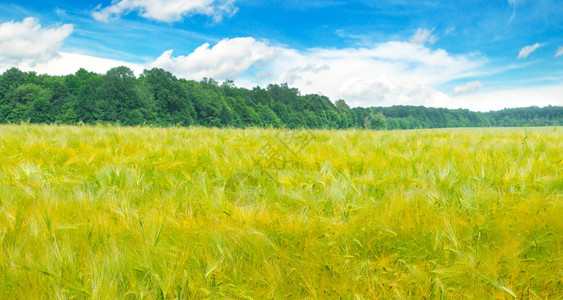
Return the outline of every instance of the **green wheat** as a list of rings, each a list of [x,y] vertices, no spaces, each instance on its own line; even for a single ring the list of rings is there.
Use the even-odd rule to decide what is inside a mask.
[[[271,164],[255,156],[269,142],[274,144],[281,130],[249,129],[85,127],[18,125],[4,125],[0,127],[0,298],[191,299],[218,298],[262,299],[335,298],[353,299],[402,298],[502,298],[554,299],[563,296],[563,140],[560,128],[466,129],[399,131],[312,131],[313,140],[295,153],[283,152],[279,158],[284,164]]]

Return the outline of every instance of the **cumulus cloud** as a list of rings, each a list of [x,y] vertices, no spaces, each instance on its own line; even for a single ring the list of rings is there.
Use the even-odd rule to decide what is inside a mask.
[[[537,43],[536,44],[527,46],[521,49],[518,56],[518,59],[525,58],[526,58],[540,47],[541,47],[541,44]]]
[[[301,50],[275,45],[249,37],[225,39],[214,45],[205,43],[190,53],[173,56],[173,50],[166,51],[153,61],[145,64],[138,64],[106,59],[74,53],[59,52],[59,48],[72,31],[72,24],[43,29],[35,19],[27,19],[19,23],[10,22],[0,25],[0,71],[11,63],[23,70],[60,75],[72,73],[81,68],[104,74],[110,68],[122,65],[128,66],[138,74],[145,68],[159,67],[170,71],[180,77],[197,80],[206,77],[219,80],[230,79],[245,87],[264,86],[270,83],[288,83],[306,93],[322,93],[332,99],[345,99],[352,106],[369,106],[402,104],[436,106],[444,106],[452,102],[450,96],[438,90],[438,86],[452,80],[480,75],[486,59],[473,55],[453,55],[442,49],[432,50],[424,45],[429,37],[415,41],[391,41],[373,45],[369,47],[336,49],[316,48]]]
[[[480,92],[470,94],[462,95],[455,97],[455,101],[448,101],[439,106],[450,108],[464,108],[476,111],[483,111],[498,110],[506,108],[536,106],[542,107],[550,105],[561,105],[563,102],[563,85],[547,85],[545,86],[540,86],[516,88],[509,88],[492,91]]]
[[[434,29],[431,30],[419,28],[415,34],[411,37],[411,42],[415,44],[423,45],[427,43],[433,44],[437,41],[437,37],[432,34],[434,30]]]
[[[447,95],[431,87],[408,82],[392,80],[384,76],[373,79],[363,79],[355,78],[345,81],[340,87],[341,98],[350,99],[353,106],[394,105],[417,105],[434,106],[438,103],[445,102],[450,98]]]
[[[454,96],[471,93],[474,92],[483,87],[483,85],[480,81],[476,81],[468,82],[467,84],[460,86],[456,86],[453,90],[451,94]]]
[[[197,14],[210,16],[216,21],[221,21],[224,15],[231,16],[236,13],[238,9],[234,5],[234,0],[120,0],[113,1],[111,5],[103,8],[99,5],[92,14],[93,18],[99,21],[107,22],[112,19],[116,18],[134,11],[138,11],[140,15],[145,18],[165,22],[171,22],[178,21],[187,16]]]
[[[453,56],[442,50],[431,50],[421,45],[405,42],[390,41],[367,48],[354,48],[337,50],[331,49],[312,49],[302,53],[295,51],[282,52],[285,58],[275,60],[272,70],[274,81],[290,83],[306,93],[321,91],[333,99],[344,98],[353,106],[365,106],[402,104],[433,105],[438,100],[442,101],[448,96],[434,88],[455,78],[461,78],[478,73],[478,69],[485,63],[483,59],[470,59],[464,56]],[[308,72],[295,67],[309,64],[328,67],[318,72]]]
[[[111,68],[119,66],[129,66],[135,73],[140,74],[145,66],[138,64],[90,56],[76,53],[60,52],[59,50],[66,38],[72,34],[74,26],[69,24],[54,26],[45,28],[41,26],[38,19],[29,17],[20,22],[9,22],[0,24],[0,73],[11,67],[16,67],[23,71],[34,71],[41,74],[64,75],[75,73],[78,69],[83,68],[93,72],[104,73]]]
[[[40,24],[38,19],[29,17],[20,22],[9,22],[0,24],[0,65],[21,66],[33,66],[40,63],[43,63],[58,57],[58,52],[64,41],[73,31],[73,25],[68,24],[47,28],[43,28]]]
[[[106,73],[109,69],[120,66],[127,66],[137,75],[141,74],[145,66],[143,64],[133,63],[123,61],[108,59],[75,53],[60,52],[57,57],[45,62],[39,63],[33,66],[25,65],[20,65],[19,68],[23,71],[34,71],[40,74],[63,75],[73,74],[74,73],[81,68],[83,68],[89,71],[102,74]],[[0,68],[0,70],[4,69],[7,68]]]
[[[167,51],[148,66],[164,68],[181,77],[192,79],[211,77],[219,80],[230,79],[247,87],[272,83],[287,83],[298,88],[305,93],[318,93],[319,91],[333,99],[344,98],[353,106],[363,106],[405,104],[432,105],[446,101],[447,95],[439,91],[435,87],[454,79],[478,75],[480,67],[486,62],[483,58],[470,56],[452,55],[441,49],[432,50],[422,45],[411,42],[392,41],[364,48],[329,49],[317,48],[302,51],[274,45],[248,37],[246,38],[225,39],[214,46],[204,44],[186,56],[172,56],[172,50]]]
[[[557,51],[555,55],[555,58],[559,56],[563,55],[563,47],[560,47]]]
[[[158,58],[153,62],[149,64],[149,67],[156,67],[166,69],[180,76],[195,79],[200,79],[204,77],[227,79],[234,79],[254,65],[262,63],[273,58],[276,52],[276,48],[269,46],[267,43],[258,41],[250,37],[242,38],[224,39],[210,49],[210,43],[206,43],[199,47],[192,53],[186,56],[172,56],[173,49],[166,51]]]

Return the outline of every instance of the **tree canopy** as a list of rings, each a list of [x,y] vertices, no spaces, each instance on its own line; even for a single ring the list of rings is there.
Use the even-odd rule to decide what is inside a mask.
[[[333,103],[327,97],[314,94],[302,95],[298,89],[290,87],[286,84],[270,84],[266,88],[256,87],[251,90],[237,87],[229,79],[221,84],[214,80],[206,78],[200,81],[190,81],[178,78],[163,69],[145,70],[138,78],[129,67],[120,66],[112,69],[102,75],[81,69],[74,74],[62,76],[39,75],[34,72],[23,72],[13,67],[0,75],[0,123],[17,123],[22,122],[68,124],[84,123],[88,124],[103,123],[130,125],[232,127],[315,128],[338,129],[356,128],[375,129],[399,129],[500,126],[563,126],[563,106],[516,108],[484,113],[463,109],[427,108],[422,106],[364,107],[351,108],[344,100],[340,99]]]

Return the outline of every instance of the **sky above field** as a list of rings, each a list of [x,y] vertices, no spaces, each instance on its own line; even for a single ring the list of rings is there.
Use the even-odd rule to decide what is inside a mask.
[[[510,107],[563,105],[563,0],[538,0],[412,1],[400,0],[374,1],[362,0],[350,1],[328,0],[323,1],[196,0],[98,0],[0,1],[0,72],[14,66],[23,70],[56,75],[70,74],[81,68],[100,73],[119,65],[129,66],[138,75],[145,69],[156,67],[165,69],[182,78],[199,80],[205,77],[221,81],[228,79],[243,87],[266,86],[270,83],[287,83],[304,93],[316,93],[328,96],[332,100],[343,99],[352,106],[418,105],[487,111]]]

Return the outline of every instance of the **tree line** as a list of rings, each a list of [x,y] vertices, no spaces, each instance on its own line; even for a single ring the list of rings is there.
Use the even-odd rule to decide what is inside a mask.
[[[16,68],[11,68],[0,75],[0,123],[18,123],[22,122],[56,124],[87,124],[106,123],[126,125],[231,127],[314,128],[339,129],[357,128],[374,129],[404,129],[427,128],[508,126],[563,126],[563,106],[516,108],[484,113],[460,109],[428,108],[420,106],[360,107],[351,108],[341,99],[333,103],[327,97],[314,94],[302,95],[298,89],[290,87],[286,84],[270,84],[265,88],[257,87],[250,89],[236,87],[230,79],[222,83],[206,78],[200,81],[180,79],[165,70],[156,68],[144,71],[138,78],[130,68],[122,66],[111,69],[104,75],[80,69],[74,74],[63,76],[39,75],[34,72],[23,72]]]

